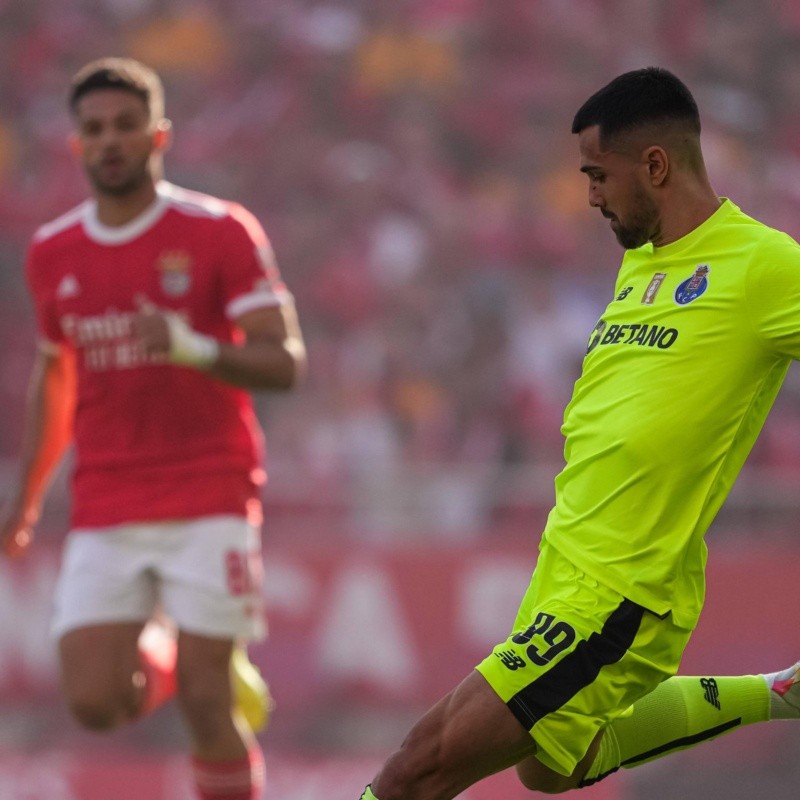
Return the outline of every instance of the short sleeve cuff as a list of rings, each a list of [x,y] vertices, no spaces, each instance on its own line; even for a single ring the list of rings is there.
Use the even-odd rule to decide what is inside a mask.
[[[279,306],[291,302],[293,296],[287,289],[279,289],[274,291],[258,291],[239,296],[228,303],[225,309],[226,316],[231,320],[235,320],[247,313],[258,309]]]

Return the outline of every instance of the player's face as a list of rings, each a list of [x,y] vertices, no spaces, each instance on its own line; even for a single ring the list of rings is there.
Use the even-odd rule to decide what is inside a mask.
[[[656,238],[660,225],[660,217],[657,206],[646,190],[647,169],[643,162],[629,154],[601,148],[598,127],[594,126],[579,133],[581,160],[581,170],[589,179],[589,202],[592,207],[598,208],[603,216],[610,220],[610,226],[620,244],[627,249],[637,248]]]
[[[117,196],[123,196],[136,190],[151,179],[151,156],[159,147],[159,127],[151,121],[147,105],[141,98],[129,91],[113,89],[103,89],[90,92],[80,99],[76,111],[77,129],[75,133],[76,148],[90,182],[98,193]]]

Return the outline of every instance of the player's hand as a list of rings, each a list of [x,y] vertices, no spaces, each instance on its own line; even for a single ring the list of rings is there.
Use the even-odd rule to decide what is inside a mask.
[[[141,295],[136,298],[139,311],[134,317],[132,324],[133,334],[138,337],[148,354],[153,355],[162,355],[174,364],[193,367],[197,369],[208,369],[217,359],[219,352],[219,344],[216,339],[194,330],[181,315],[171,310],[159,308],[148,299]]]
[[[171,340],[166,313],[145,297],[140,295],[136,299],[138,310],[132,321],[132,331],[135,337],[139,339],[148,355],[161,355],[165,357],[169,356]]]
[[[0,510],[0,552],[10,558],[20,557],[31,545],[34,537],[32,525],[25,519],[25,515],[15,510],[12,504],[8,503]]]

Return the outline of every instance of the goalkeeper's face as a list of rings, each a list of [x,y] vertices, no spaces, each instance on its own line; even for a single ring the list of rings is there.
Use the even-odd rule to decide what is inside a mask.
[[[638,155],[622,149],[601,149],[598,126],[585,129],[579,135],[581,158],[581,171],[589,178],[589,205],[599,209],[601,214],[610,221],[610,226],[620,244],[627,249],[634,249],[657,239],[660,231],[660,215],[657,205],[648,191],[648,164]]]

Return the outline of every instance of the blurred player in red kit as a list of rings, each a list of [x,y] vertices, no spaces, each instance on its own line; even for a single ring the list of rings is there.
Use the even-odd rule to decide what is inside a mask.
[[[35,232],[25,265],[41,338],[30,389],[19,478],[0,518],[1,545],[8,555],[18,555],[29,545],[47,483],[69,444],[74,441],[73,512],[57,589],[53,631],[58,640],[64,695],[73,713],[84,726],[101,732],[143,716],[175,693],[189,730],[197,791],[202,800],[254,800],[263,791],[263,757],[253,730],[264,724],[268,694],[240,644],[263,636],[260,533],[263,443],[248,389],[292,389],[305,369],[305,351],[292,297],[280,277],[268,239],[256,219],[242,206],[176,187],[162,179],[162,160],[171,136],[158,75],[131,59],[105,59],[87,64],[73,79],[68,100],[76,128],[70,142],[90,181],[92,198]],[[152,620],[163,614],[176,634],[168,638]]]

